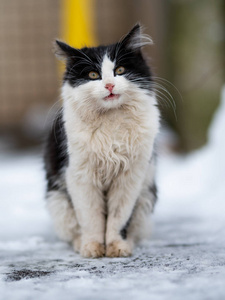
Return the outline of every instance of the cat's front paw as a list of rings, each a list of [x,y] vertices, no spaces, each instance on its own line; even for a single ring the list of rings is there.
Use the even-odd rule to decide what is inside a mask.
[[[114,241],[110,243],[106,246],[106,256],[109,257],[124,257],[131,256],[132,254],[132,248],[130,244],[126,241],[120,240],[116,241]]]
[[[105,254],[105,246],[102,244],[98,242],[90,242],[83,245],[82,246],[80,250],[80,253],[83,257],[88,258],[92,258],[103,257]]]

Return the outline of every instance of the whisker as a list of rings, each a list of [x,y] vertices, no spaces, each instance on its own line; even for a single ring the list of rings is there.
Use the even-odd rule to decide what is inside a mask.
[[[139,77],[137,78],[130,78],[129,80],[134,83],[140,84],[140,86],[146,89],[153,89],[153,90],[156,94],[158,99],[163,100],[159,103],[161,104],[165,102],[167,107],[171,107],[173,111],[175,118],[177,121],[176,108],[176,104],[172,95],[163,85],[158,82],[147,80],[143,77]]]
[[[173,87],[179,95],[182,102],[183,102],[183,98],[182,95],[178,89],[173,83],[166,79],[161,77],[153,76],[151,77],[155,80],[163,81],[162,82],[169,85]]]
[[[55,117],[52,125],[51,130],[53,130],[55,140],[56,140],[57,143],[58,141],[57,142],[56,129],[56,125],[58,120],[60,116],[60,112],[62,111],[62,107],[60,107],[57,111],[55,115],[57,116]],[[60,129],[61,131],[62,127],[62,125]]]
[[[45,119],[44,125],[44,129],[46,127],[47,121],[51,112],[55,107],[57,105],[61,102],[61,99],[57,100],[49,109],[47,115]],[[55,114],[56,116],[56,114],[61,107],[61,105],[57,110]]]
[[[176,105],[174,100],[170,92],[165,88],[161,85],[157,83],[153,83],[155,82],[151,83],[151,87],[155,88],[153,87],[155,87],[162,90],[164,92],[170,97],[167,97],[166,94],[165,96],[171,103],[171,106],[175,108],[176,108]],[[162,92],[160,93],[164,94]],[[170,100],[171,98],[171,101]]]
[[[167,102],[169,104],[173,111],[175,118],[176,122],[177,120],[176,109],[176,105],[174,100],[172,99],[174,98],[169,99],[171,98],[167,96],[161,91],[156,88],[154,88],[155,93],[156,91],[157,98],[160,98],[163,102]]]

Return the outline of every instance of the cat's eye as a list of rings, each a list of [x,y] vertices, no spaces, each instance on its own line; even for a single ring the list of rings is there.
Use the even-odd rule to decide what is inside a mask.
[[[92,71],[90,72],[89,73],[89,78],[94,79],[98,79],[100,77],[99,73],[95,72],[96,71]]]
[[[116,68],[115,73],[117,75],[121,75],[125,72],[125,68],[123,66],[119,66],[121,67]]]

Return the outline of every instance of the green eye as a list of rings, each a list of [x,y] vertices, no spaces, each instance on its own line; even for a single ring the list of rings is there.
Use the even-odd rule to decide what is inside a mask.
[[[121,75],[125,72],[125,68],[123,66],[119,66],[121,67],[116,68],[115,73],[117,75]]]
[[[93,71],[89,72],[89,78],[93,79],[97,79],[101,76],[97,73],[98,72]]]

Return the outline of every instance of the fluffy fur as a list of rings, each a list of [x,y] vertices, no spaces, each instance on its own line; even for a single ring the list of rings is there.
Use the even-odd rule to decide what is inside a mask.
[[[85,257],[100,257],[105,255],[111,257],[126,256],[131,255],[134,244],[145,235],[150,213],[153,209],[157,194],[154,178],[155,165],[153,151],[154,143],[159,127],[159,113],[155,96],[151,87],[152,79],[150,70],[143,57],[141,47],[145,45],[147,40],[141,33],[140,26],[136,25],[121,41],[113,45],[90,48],[75,49],[62,42],[56,41],[56,55],[67,62],[62,89],[63,106],[55,121],[47,142],[45,154],[45,162],[48,185],[47,196],[47,206],[52,217],[56,231],[61,239],[72,243],[75,250]],[[92,71],[97,72],[98,78],[93,80],[89,76]],[[122,74],[117,74],[117,69],[121,65],[124,69]]]

